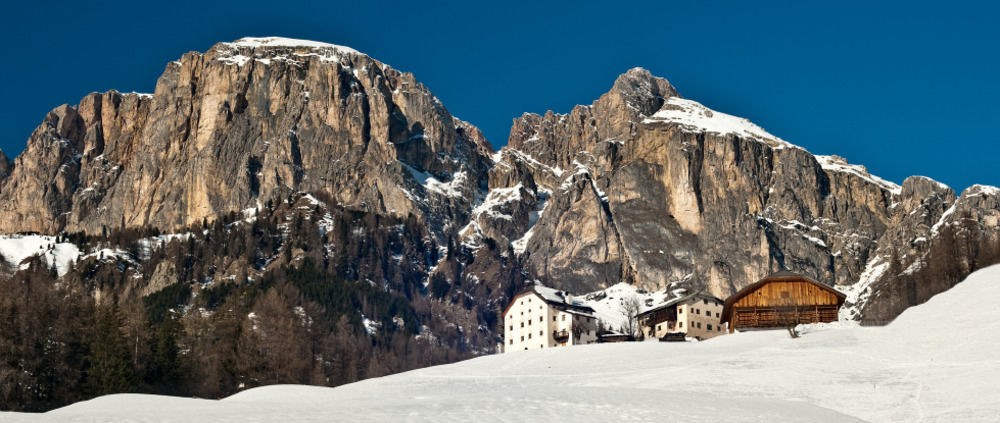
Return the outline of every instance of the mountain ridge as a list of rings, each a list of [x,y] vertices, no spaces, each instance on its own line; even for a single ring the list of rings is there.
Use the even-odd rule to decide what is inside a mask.
[[[0,185],[0,232],[106,232],[110,228],[154,228],[167,232],[298,193],[320,192],[345,207],[401,217],[413,214],[427,223],[438,244],[457,243],[475,252],[488,242],[523,261],[528,277],[564,289],[589,292],[625,281],[646,289],[704,289],[722,297],[775,270],[792,269],[842,287],[878,282],[865,279],[897,249],[908,269],[929,252],[914,240],[934,238],[946,219],[972,213],[986,238],[996,239],[997,221],[988,204],[997,196],[991,189],[976,190],[987,202],[965,201],[944,185],[924,177],[909,177],[898,186],[836,156],[818,156],[785,141],[745,119],[718,112],[681,96],[673,85],[642,68],[631,68],[616,78],[610,90],[588,105],[578,105],[566,113],[524,114],[514,119],[507,145],[495,152],[476,127],[451,115],[437,97],[414,78],[349,47],[276,37],[248,37],[215,44],[206,53],[191,52],[168,64],[152,95],[110,92],[87,95],[77,107],[61,106],[49,113]],[[458,273],[452,279],[491,277]]]

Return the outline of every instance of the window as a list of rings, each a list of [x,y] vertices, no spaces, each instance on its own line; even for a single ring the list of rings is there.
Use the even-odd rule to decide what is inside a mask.
[[[554,322],[556,321],[556,317],[554,314],[552,317],[552,321]]]
[[[528,320],[528,325],[530,326],[532,322],[532,320]]]
[[[511,330],[513,330],[513,325],[510,325],[509,330],[513,331]]]
[[[712,326],[711,324],[707,324],[707,330],[711,331],[712,330]]]
[[[543,322],[543,316],[541,316],[540,315],[539,320],[540,323]]]
[[[514,340],[512,338],[509,342],[510,345],[513,345]]]
[[[543,334],[544,336],[543,331],[539,331],[539,336],[543,336]]]
[[[716,312],[715,315],[716,318],[719,318],[720,317],[720,313],[718,312]]]
[[[544,348],[544,345],[540,344],[540,348]]]
[[[702,326],[701,327],[701,322],[696,322],[696,327],[700,329]],[[530,338],[530,335],[529,336]]]
[[[561,316],[561,321],[565,321],[566,319],[566,315],[564,314],[562,315]]]
[[[660,331],[661,329],[661,325],[657,325],[656,328],[657,331]]]
[[[521,339],[522,343],[524,341],[524,337],[522,334]]]
[[[529,304],[531,302],[531,298],[529,298],[528,300]]]
[[[528,335],[528,339],[531,339],[532,336],[530,332]]]
[[[683,313],[683,308],[678,308],[678,313],[681,314]]]
[[[707,299],[703,299],[703,304],[707,305],[708,304],[708,300]]]
[[[520,322],[521,327],[523,328],[524,326],[524,322]]]
[[[683,328],[683,322],[679,322],[678,325],[679,328]]]
[[[524,301],[523,300],[520,302],[522,306],[523,304],[524,306]]]

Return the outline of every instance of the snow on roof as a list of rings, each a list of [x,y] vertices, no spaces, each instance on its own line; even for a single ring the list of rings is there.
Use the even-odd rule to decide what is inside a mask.
[[[643,123],[673,122],[679,124],[682,129],[700,132],[712,132],[724,135],[731,134],[745,138],[752,138],[766,143],[776,148],[796,147],[791,144],[769,133],[759,126],[746,119],[715,111],[708,108],[698,102],[677,97],[670,97],[654,115],[645,119]]]
[[[566,291],[559,290],[536,283],[531,289],[545,301],[550,303],[561,304],[569,306],[588,310],[592,312],[594,310],[582,300],[582,297],[579,299],[574,298],[574,296]]]
[[[823,169],[828,171],[852,174],[867,181],[877,185],[897,195],[901,194],[902,189],[899,185],[870,174],[864,166],[849,164],[843,157],[835,156],[815,155],[815,157]]]

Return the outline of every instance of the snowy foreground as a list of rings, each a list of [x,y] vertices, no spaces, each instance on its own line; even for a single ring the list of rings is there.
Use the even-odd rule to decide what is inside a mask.
[[[76,404],[41,415],[0,413],[0,421],[162,422],[365,421],[633,421],[822,422],[870,421],[875,422],[996,422],[1000,417],[1000,321],[996,305],[1000,302],[1000,265],[977,272],[959,286],[907,311],[888,327],[864,328],[845,323],[799,327],[805,335],[792,340],[785,331],[752,332],[722,337],[700,343],[641,343],[593,345],[490,356],[332,388],[297,386],[273,386],[249,390],[220,401],[140,395],[114,395]]]

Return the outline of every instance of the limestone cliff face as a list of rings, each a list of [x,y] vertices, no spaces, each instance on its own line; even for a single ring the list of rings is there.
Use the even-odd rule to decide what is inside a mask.
[[[0,152],[0,187],[4,179],[9,175],[13,168],[13,164],[1,149]]]
[[[473,193],[486,184],[490,147],[477,129],[451,116],[441,103],[409,73],[403,73],[354,50],[333,45],[285,39],[245,39],[218,44],[205,53],[189,53],[167,66],[152,95],[103,93],[89,94],[76,107],[62,106],[50,112],[28,142],[0,196],[0,231],[74,231],[99,232],[105,227],[155,226],[167,231],[298,192],[324,192],[345,206],[405,216],[410,213],[425,215],[432,221],[465,221]]]
[[[74,106],[60,106],[47,115],[13,165],[0,153],[0,232],[103,232],[104,228],[149,226],[168,231],[302,193],[318,193],[343,208],[404,217],[413,214],[427,224],[439,245],[460,246],[466,261],[452,260],[433,271],[474,282],[525,277],[580,293],[626,281],[648,290],[707,290],[722,298],[770,273],[788,268],[849,291],[850,316],[885,320],[947,285],[927,284],[926,288],[900,288],[900,271],[885,272],[895,256],[905,269],[921,269],[940,248],[943,228],[975,224],[977,240],[1000,239],[997,189],[977,186],[956,197],[951,189],[924,177],[910,177],[900,187],[868,173],[866,169],[835,156],[815,156],[749,122],[682,98],[670,83],[638,68],[627,71],[598,100],[565,113],[526,114],[514,120],[507,146],[495,154],[479,129],[456,118],[415,78],[346,47],[299,40],[248,38],[187,54],[167,66],[153,94],[93,93]],[[490,274],[494,259],[506,263],[507,274]]]
[[[568,114],[523,115],[514,122],[508,145],[497,156],[489,180],[491,194],[516,186],[533,186],[538,194],[524,203],[538,215],[537,219],[503,220],[503,238],[520,254],[531,276],[563,289],[589,292],[624,280],[646,289],[705,289],[722,298],[770,273],[787,268],[848,290],[859,282],[871,284],[869,268],[894,247],[919,248],[920,237],[933,237],[928,228],[956,201],[949,188],[925,178],[911,177],[901,187],[869,174],[866,169],[835,156],[817,156],[772,135],[748,121],[711,110],[695,102],[681,98],[668,82],[641,69],[634,69],[619,77],[609,92],[588,106],[577,106]],[[483,232],[495,238],[496,214],[474,213]],[[989,227],[994,211],[988,203],[967,205]],[[482,209],[494,207],[488,200]]]

